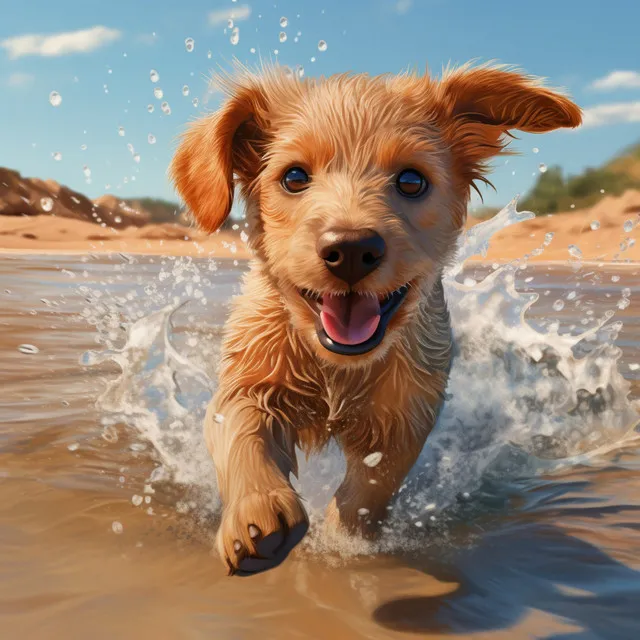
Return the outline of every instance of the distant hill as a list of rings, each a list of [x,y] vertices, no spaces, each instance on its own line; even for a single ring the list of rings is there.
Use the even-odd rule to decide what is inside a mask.
[[[589,208],[606,195],[619,196],[627,190],[640,188],[640,142],[626,149],[599,168],[589,168],[582,173],[574,176],[565,176],[561,166],[550,166],[545,173],[541,173],[536,183],[529,193],[518,204],[518,209],[531,211],[538,215],[544,215],[570,210],[572,204],[576,210]]]

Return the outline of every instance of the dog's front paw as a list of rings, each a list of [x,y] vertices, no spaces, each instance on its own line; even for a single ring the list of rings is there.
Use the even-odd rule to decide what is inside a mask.
[[[232,502],[225,507],[221,524],[217,538],[218,551],[229,570],[229,575],[237,575],[246,576],[256,574],[279,565],[302,539],[308,529],[309,524],[308,517],[296,493],[291,488],[284,488],[265,493],[253,493]]]

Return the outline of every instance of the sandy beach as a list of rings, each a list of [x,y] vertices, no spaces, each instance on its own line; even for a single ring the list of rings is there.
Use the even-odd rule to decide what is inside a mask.
[[[177,224],[148,224],[117,229],[87,221],[49,215],[25,216],[6,216],[0,216],[0,253],[111,253],[160,254],[178,256],[206,256],[222,258],[247,259],[250,253],[239,231],[227,230],[208,235],[196,229]],[[529,261],[564,261],[578,257],[586,261],[623,262],[640,261],[640,246],[634,242],[640,217],[640,191],[630,190],[619,197],[605,197],[590,209],[537,217],[508,227],[493,237],[486,256],[475,256],[474,261],[503,262],[527,257]],[[470,216],[466,228],[470,228],[484,221]]]

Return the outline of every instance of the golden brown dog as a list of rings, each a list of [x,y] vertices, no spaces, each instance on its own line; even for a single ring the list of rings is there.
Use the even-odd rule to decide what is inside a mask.
[[[347,473],[330,506],[326,521],[347,532],[371,536],[384,518],[388,502],[419,455],[441,405],[450,365],[451,330],[440,277],[464,222],[473,181],[486,181],[487,160],[504,150],[509,129],[538,133],[581,124],[581,111],[570,100],[542,86],[539,81],[503,67],[465,67],[444,73],[443,77],[342,75],[304,81],[280,68],[256,74],[245,72],[225,81],[228,99],[219,111],[192,124],[184,136],[170,168],[178,190],[202,227],[213,233],[229,214],[236,182],[245,198],[254,259],[227,325],[219,387],[206,418],[205,437],[215,463],[224,508],[217,546],[231,573],[252,574],[278,565],[305,534],[309,523],[303,503],[290,484],[290,474],[297,472],[295,445],[310,453],[336,438],[347,460]]]

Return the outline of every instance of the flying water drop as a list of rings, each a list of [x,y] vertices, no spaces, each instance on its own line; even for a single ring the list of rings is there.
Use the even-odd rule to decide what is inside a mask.
[[[194,39],[192,38],[187,38],[185,41],[185,47],[187,52],[191,52],[194,50],[195,44]]]
[[[150,78],[151,82],[156,83],[159,81],[159,74],[156,69],[151,69],[150,74]]]
[[[287,34],[284,32],[280,32],[279,37],[279,41],[280,43],[284,43],[287,39]]]
[[[61,105],[62,99],[61,95],[56,91],[52,91],[49,96],[49,101],[52,106],[57,107]]]
[[[286,28],[288,25],[288,20],[285,16],[281,17],[279,23],[281,28]]]
[[[156,136],[150,133],[148,135],[148,143],[151,144],[155,144],[156,142]]]
[[[55,161],[61,161],[62,159],[62,154],[59,152],[56,152],[52,153],[52,156]]]
[[[321,39],[318,43],[318,50],[322,52],[324,52],[326,51],[328,47],[326,41],[322,40]]]
[[[171,109],[168,103],[169,102],[163,102],[161,106],[161,108],[164,114],[169,115],[171,114]]]
[[[162,99],[164,94],[161,88],[158,87],[154,89],[153,93],[155,98],[158,99]]]
[[[234,27],[231,34],[230,41],[233,46],[237,45],[239,41],[239,29],[238,27]]]
[[[547,170],[547,168],[546,164],[542,163],[539,164],[539,169],[540,173],[545,173]]]
[[[184,85],[182,89],[182,95],[186,97],[187,96],[189,95],[190,91],[188,85]]]

